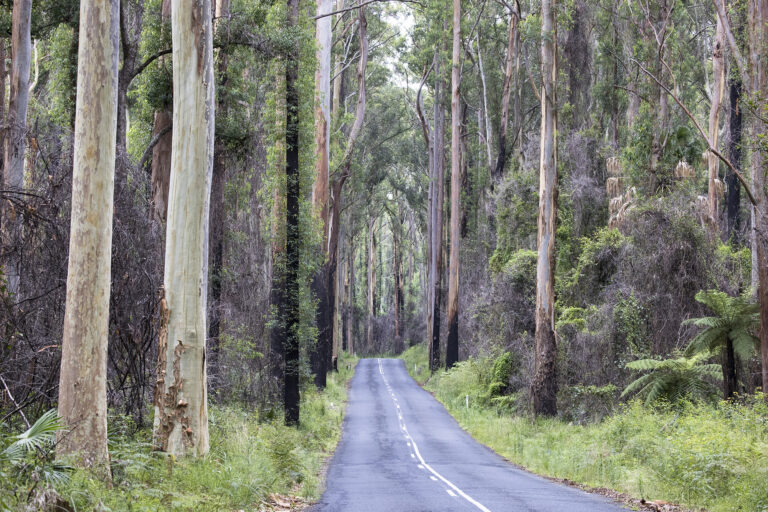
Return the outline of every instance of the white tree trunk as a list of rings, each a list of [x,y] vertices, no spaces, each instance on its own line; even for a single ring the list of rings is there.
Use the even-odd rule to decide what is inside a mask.
[[[173,126],[171,176],[168,203],[164,287],[167,309],[159,349],[159,366],[155,405],[155,442],[157,447],[176,456],[205,454],[209,449],[205,352],[209,214],[214,142],[214,97],[211,0],[172,0],[173,88]]]
[[[20,192],[23,188],[26,141],[26,122],[29,97],[29,80],[32,51],[31,38],[31,0],[13,0],[11,48],[12,69],[11,67],[9,103],[3,167],[4,171],[4,188],[12,192]],[[5,246],[18,243],[21,227],[20,212],[16,212],[9,202],[5,206],[2,218]],[[18,295],[20,276],[20,260],[18,251],[11,251],[6,262],[5,268],[8,292]]]
[[[112,223],[117,112],[117,96],[119,0],[96,0],[81,3],[80,19],[71,222],[66,298],[59,394],[59,412],[70,431],[59,436],[57,447],[59,455],[76,454],[78,463],[89,466],[104,464],[107,460],[107,413],[106,392],[108,323],[110,288]]]
[[[713,72],[713,86],[709,122],[709,132],[710,146],[714,148],[718,147],[719,116],[721,111],[725,80],[724,50],[725,42],[725,37],[722,19],[718,17],[712,58]],[[719,159],[711,150],[708,154],[708,166],[709,174],[708,191],[709,221],[712,232],[716,234],[718,230],[718,197],[716,183],[718,177]]]
[[[316,49],[317,66],[315,76],[315,129],[316,159],[315,163],[316,177],[312,195],[314,208],[320,215],[323,222],[323,241],[328,241],[328,227],[329,165],[329,144],[331,85],[331,57],[332,35],[331,16],[324,16],[316,21]],[[332,8],[332,0],[317,0],[317,16],[330,13]],[[324,248],[327,257],[327,244]]]
[[[542,21],[541,64],[542,76],[541,99],[540,185],[539,192],[537,277],[535,321],[535,374],[532,389],[535,414],[551,416],[556,414],[557,383],[556,378],[556,360],[557,350],[555,334],[554,300],[555,244],[557,201],[557,122],[556,79],[557,75],[556,48],[555,0],[542,0]]]
[[[478,117],[480,117],[479,111],[482,111],[482,116],[484,120],[485,134],[484,136],[488,162],[489,172],[493,172],[492,143],[492,128],[488,108],[486,79],[484,69],[482,57],[482,50],[480,44],[479,32],[476,36],[476,42],[478,54],[479,73],[480,73],[482,89],[482,109],[478,109]],[[478,120],[478,128],[480,131],[480,123]]]

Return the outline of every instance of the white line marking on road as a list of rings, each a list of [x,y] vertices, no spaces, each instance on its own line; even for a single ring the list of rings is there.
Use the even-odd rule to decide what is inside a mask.
[[[456,495],[452,490],[448,489],[446,489],[446,491],[450,496],[455,497],[456,497]]]
[[[416,458],[415,454],[411,453],[411,455],[410,453],[411,457],[415,459]]]
[[[422,470],[425,469],[423,465],[422,464],[418,464],[417,467]]]
[[[413,443],[413,448],[416,456],[424,467],[436,477],[447,485],[460,496],[483,512],[492,512],[488,508],[483,505],[465,493],[454,484],[440,474],[429,465],[426,462],[422,456],[414,439],[409,434],[404,420],[401,417],[399,420],[402,432],[404,431],[408,440]],[[380,358],[378,361],[379,370],[386,385],[389,387],[389,384],[384,373]],[[450,489],[446,489],[447,492],[453,496],[455,496]],[[410,456],[414,457],[413,452]]]
[[[434,481],[438,481],[438,479],[434,476],[430,475],[430,478]]]

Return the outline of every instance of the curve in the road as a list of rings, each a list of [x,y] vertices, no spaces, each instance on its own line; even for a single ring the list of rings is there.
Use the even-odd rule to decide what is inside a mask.
[[[328,469],[326,490],[318,504],[312,509],[316,512],[428,512],[457,511],[615,512],[624,509],[604,498],[552,482],[517,468],[469,436],[436,400],[409,376],[401,359],[362,359],[351,382],[342,439]]]

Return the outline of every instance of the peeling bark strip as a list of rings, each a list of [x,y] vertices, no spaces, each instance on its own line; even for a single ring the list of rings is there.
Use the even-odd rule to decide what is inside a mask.
[[[555,236],[557,203],[557,148],[556,133],[557,125],[556,78],[557,74],[556,47],[555,0],[542,0],[541,61],[542,76],[541,111],[540,185],[539,194],[537,282],[535,321],[535,373],[532,388],[535,415],[552,416],[556,415],[557,375],[556,361],[557,349],[554,327]]]
[[[59,414],[71,431],[60,436],[57,448],[58,455],[76,455],[78,463],[86,466],[105,465],[108,459],[107,446],[107,411],[106,394],[108,315],[109,311],[115,151],[116,146],[119,0],[81,2],[80,19],[71,224],[66,299],[59,392]]]
[[[211,0],[171,0],[171,13],[173,53],[173,124],[171,167],[167,221],[164,288],[168,311],[164,371],[158,371],[158,393],[155,408],[155,440],[159,448],[176,456],[206,454],[209,448],[207,406],[206,361],[205,357],[209,224],[209,210],[214,148],[214,95]]]

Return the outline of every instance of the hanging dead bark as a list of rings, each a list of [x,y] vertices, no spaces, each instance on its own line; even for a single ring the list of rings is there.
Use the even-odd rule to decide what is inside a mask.
[[[207,366],[205,357],[207,326],[209,211],[214,149],[214,115],[215,110],[213,72],[212,13],[210,0],[172,0],[173,80],[173,124],[171,177],[169,191],[164,278],[164,288],[169,312],[165,375],[175,376],[170,383],[166,377],[160,396],[166,407],[156,407],[154,437],[157,448],[177,456],[206,454],[209,448],[207,398]]]

